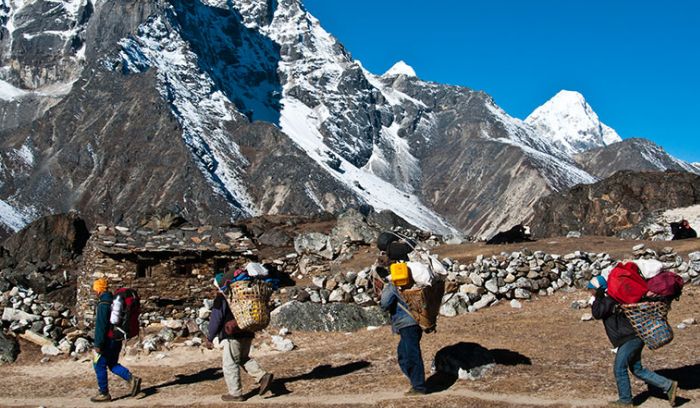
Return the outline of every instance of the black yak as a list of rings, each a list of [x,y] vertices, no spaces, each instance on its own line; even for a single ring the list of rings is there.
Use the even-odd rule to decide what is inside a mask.
[[[672,240],[680,240],[684,239],[697,238],[697,234],[695,230],[690,226],[688,220],[683,220],[679,223],[670,223],[671,228],[673,235]]]
[[[512,243],[525,242],[533,241],[530,236],[530,232],[529,227],[523,226],[522,223],[511,228],[510,230],[498,233],[486,242],[487,245],[502,244]]]

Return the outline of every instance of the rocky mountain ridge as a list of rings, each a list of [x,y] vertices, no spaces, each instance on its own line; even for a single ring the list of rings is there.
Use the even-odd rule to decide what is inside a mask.
[[[552,135],[539,130],[547,121],[541,109],[532,124],[508,116],[485,92],[424,81],[404,62],[380,76],[368,72],[297,0],[159,0],[154,2],[87,0],[0,0],[0,116],[4,118],[0,127],[0,222],[13,231],[40,215],[77,209],[91,222],[120,223],[160,207],[175,210],[188,219],[214,224],[264,214],[318,214],[371,204],[377,210],[390,210],[418,227],[449,235],[463,233],[482,236],[532,217],[532,205],[539,197],[583,183],[594,183],[598,179],[574,160],[569,150],[600,146],[616,140],[608,128],[594,137],[557,136],[569,145],[552,143]]]
[[[636,231],[645,219],[660,211],[688,207],[700,204],[700,175],[684,172],[641,172],[621,171],[608,178],[593,184],[576,186],[568,191],[550,195],[542,198],[534,205],[535,215],[532,221],[532,232],[534,236],[543,237],[567,235],[569,231],[577,231],[585,235],[610,236],[624,234],[627,230]]]

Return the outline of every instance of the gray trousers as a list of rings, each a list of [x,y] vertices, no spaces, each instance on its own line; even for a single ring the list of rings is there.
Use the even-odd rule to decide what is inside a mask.
[[[222,368],[225,381],[227,385],[229,394],[233,396],[238,396],[242,395],[242,390],[240,374],[241,365],[246,373],[254,378],[258,384],[266,373],[258,364],[255,360],[249,358],[249,354],[253,338],[247,338],[245,339],[230,339],[222,341],[223,349]]]

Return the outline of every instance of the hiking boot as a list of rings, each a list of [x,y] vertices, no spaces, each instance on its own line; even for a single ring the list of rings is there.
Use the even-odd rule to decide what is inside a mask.
[[[677,392],[678,382],[673,380],[670,388],[667,393],[668,400],[671,407],[675,407],[676,406],[676,402]]]
[[[109,393],[105,393],[99,392],[98,394],[90,399],[91,402],[99,403],[100,402],[110,402],[111,400],[111,396]]]
[[[131,379],[129,382],[131,388],[130,393],[130,397],[134,397],[139,394],[139,393],[141,389],[141,383],[142,381],[140,377],[134,376],[132,375]]]
[[[613,401],[608,403],[608,406],[613,407],[633,407],[633,403],[629,402],[626,402],[618,400],[617,401]]]
[[[261,395],[265,394],[270,388],[272,384],[273,376],[273,374],[267,373],[262,378],[260,382],[260,386],[259,393],[257,394]]]
[[[233,396],[229,394],[225,394],[221,396],[221,400],[227,402],[242,402],[246,400],[245,397],[241,396]]]
[[[418,396],[427,394],[427,392],[426,391],[418,390],[414,388],[412,388],[403,394],[405,395],[403,396]]]

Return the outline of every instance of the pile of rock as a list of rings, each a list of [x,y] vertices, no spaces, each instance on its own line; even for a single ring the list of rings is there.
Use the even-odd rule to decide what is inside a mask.
[[[678,268],[678,270],[681,274],[686,281],[686,276],[692,279],[692,284],[696,285],[700,285],[700,250],[689,254],[689,263],[682,263]]]
[[[76,320],[72,313],[70,308],[63,304],[56,302],[49,302],[45,300],[45,295],[36,293],[31,289],[15,287],[8,291],[0,294],[0,305],[3,309],[2,316],[2,325],[10,332],[42,347],[44,354],[53,355],[86,352],[89,347],[86,333],[76,328]]]
[[[441,260],[448,270],[446,291],[440,313],[446,317],[476,311],[494,304],[501,300],[526,300],[538,296],[549,296],[562,289],[583,288],[592,277],[603,274],[618,262],[608,254],[577,251],[563,256],[525,249],[520,251],[487,257],[479,255],[474,262],[465,264],[447,259]],[[296,287],[283,289],[291,300],[321,304],[334,303],[352,303],[362,306],[372,306],[378,301],[371,288],[370,269],[366,268],[358,273],[352,272],[330,276],[319,275],[312,279],[313,285],[308,287]],[[661,261],[666,269],[678,273],[686,283],[700,285],[700,252],[691,253],[687,262],[670,247],[657,252],[641,244],[632,248],[636,258],[655,259]]]
[[[0,306],[2,310],[2,326],[15,336],[20,337],[41,347],[44,354],[54,356],[61,354],[68,355],[76,355],[88,351],[92,346],[90,334],[78,328],[78,323],[70,308],[60,303],[45,301],[45,295],[36,293],[31,289],[16,287],[0,295]],[[148,352],[157,350],[171,342],[176,338],[184,338],[196,336],[207,331],[213,300],[205,299],[201,308],[197,309],[188,308],[182,313],[178,313],[176,318],[155,312],[141,314],[141,323],[145,330],[150,331],[154,327],[162,328],[158,334],[146,336],[137,348]],[[191,341],[198,345],[203,342],[194,337]]]

